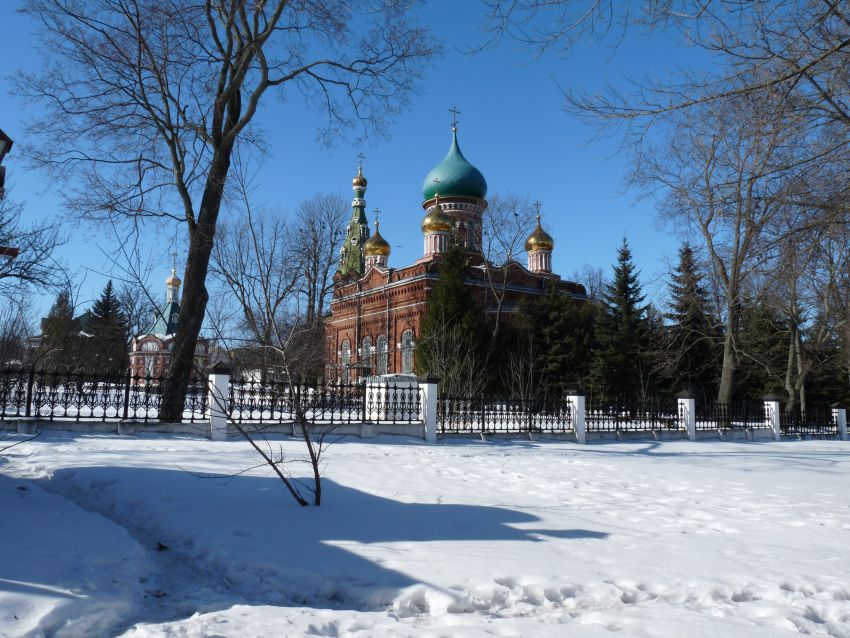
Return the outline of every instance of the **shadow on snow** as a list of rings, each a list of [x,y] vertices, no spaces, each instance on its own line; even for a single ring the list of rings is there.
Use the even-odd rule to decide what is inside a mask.
[[[333,609],[375,610],[388,608],[405,587],[428,583],[392,567],[392,558],[411,550],[409,543],[470,542],[470,550],[480,553],[480,544],[492,541],[539,542],[545,537],[564,539],[605,539],[606,533],[580,529],[533,529],[537,516],[507,508],[476,505],[403,502],[367,493],[324,479],[323,507],[300,508],[294,503],[276,478],[241,476],[226,481],[200,478],[179,470],[124,467],[83,467],[57,470],[51,479],[38,481],[44,489],[66,497],[82,508],[102,515],[128,531],[148,552],[150,576],[141,587],[145,592],[126,628],[138,622],[162,622],[187,616],[196,611],[209,612],[241,604],[293,605]],[[5,574],[8,579],[32,583],[26,574]],[[77,584],[58,582],[43,585],[73,589]],[[427,556],[421,545],[415,551]],[[378,552],[369,546],[384,545]],[[168,549],[159,552],[160,543]]]

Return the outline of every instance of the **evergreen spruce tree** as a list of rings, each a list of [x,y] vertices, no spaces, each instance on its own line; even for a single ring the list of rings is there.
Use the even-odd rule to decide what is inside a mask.
[[[561,293],[554,284],[550,284],[543,296],[521,307],[517,325],[521,331],[530,331],[536,358],[535,367],[540,373],[545,395],[559,398],[568,387],[585,385],[589,383],[595,312],[593,304],[579,302]]]
[[[673,392],[686,389],[696,394],[698,398],[704,401],[716,394],[720,361],[719,334],[711,312],[708,297],[692,248],[687,243],[679,249],[679,263],[669,285],[670,297],[670,313],[665,317],[669,322],[667,351],[668,373]]]
[[[86,341],[87,361],[87,367],[95,371],[102,372],[108,371],[113,372],[123,371],[128,366],[128,328],[126,315],[114,291],[112,281],[109,280],[100,297],[93,305],[85,330],[89,336]]]
[[[487,338],[488,332],[483,312],[465,281],[467,270],[467,254],[462,246],[455,244],[444,253],[439,265],[439,279],[430,292],[428,299],[428,311],[422,322],[416,346],[415,359],[417,372],[421,374],[429,373],[440,378],[442,391],[452,395],[472,396],[483,390],[487,379]]]
[[[645,361],[648,344],[649,330],[643,293],[627,242],[625,238],[619,250],[612,283],[605,286],[601,313],[597,321],[596,344],[592,365],[593,390],[596,395],[606,399],[633,401],[646,398],[646,376],[647,366]]]
[[[762,301],[745,300],[740,311],[740,326],[736,342],[738,365],[736,376],[735,398],[758,401],[766,394],[784,396],[784,376],[787,365],[789,330],[784,320],[773,306]]]
[[[63,289],[58,295],[48,315],[42,322],[42,337],[38,359],[44,367],[53,368],[68,366],[75,366],[79,347],[79,331],[74,321],[73,314],[74,310],[71,301],[71,295],[69,291]]]

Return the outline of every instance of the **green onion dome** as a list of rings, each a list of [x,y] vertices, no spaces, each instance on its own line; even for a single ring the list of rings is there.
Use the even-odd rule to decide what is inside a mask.
[[[461,196],[484,199],[487,192],[487,185],[483,174],[466,160],[460,150],[457,140],[457,134],[454,130],[452,143],[446,156],[437,166],[428,173],[423,184],[423,195],[426,201],[434,198],[438,192],[444,196]]]
[[[527,237],[525,244],[525,250],[528,252],[545,250],[551,252],[554,247],[554,240],[547,232],[543,230],[540,224],[540,217],[538,214],[537,219],[537,225],[533,232]]]
[[[387,241],[379,234],[379,225],[376,219],[375,226],[375,232],[363,245],[364,256],[378,256],[389,257],[391,250],[391,248]]]

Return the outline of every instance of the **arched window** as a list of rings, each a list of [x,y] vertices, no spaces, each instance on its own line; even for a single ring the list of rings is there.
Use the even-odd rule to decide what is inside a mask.
[[[387,339],[385,335],[380,335],[377,339],[377,368],[376,373],[379,375],[387,374],[387,365],[388,361],[387,350]]]
[[[343,342],[341,346],[341,352],[342,380],[344,383],[348,383],[350,379],[351,349],[350,341],[346,339]]]
[[[362,345],[362,355],[363,375],[371,375],[375,373],[373,368],[374,364],[373,359],[373,349],[371,337],[367,336],[363,338]]]
[[[413,331],[408,329],[403,332],[401,344],[402,344],[402,374],[413,374],[413,351],[414,347],[413,336]]]

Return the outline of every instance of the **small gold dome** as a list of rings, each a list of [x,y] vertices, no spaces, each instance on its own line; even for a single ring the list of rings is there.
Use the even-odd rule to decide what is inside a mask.
[[[452,230],[453,226],[453,220],[443,211],[438,200],[432,211],[426,214],[421,223],[421,229],[423,233],[432,232],[448,232]]]
[[[379,234],[379,223],[375,221],[375,233],[363,244],[364,256],[378,256],[389,257],[391,250],[391,248],[387,241]]]
[[[166,280],[166,286],[171,287],[180,287],[182,282],[177,276],[174,268],[172,268],[171,274]]]
[[[527,252],[540,251],[552,251],[554,247],[554,240],[547,232],[543,230],[540,224],[540,217],[538,213],[537,220],[537,225],[533,232],[527,237],[525,244],[525,249]]]
[[[367,182],[366,178],[362,175],[362,167],[358,167],[358,174],[352,181],[353,187],[360,187],[364,188],[367,186]]]

